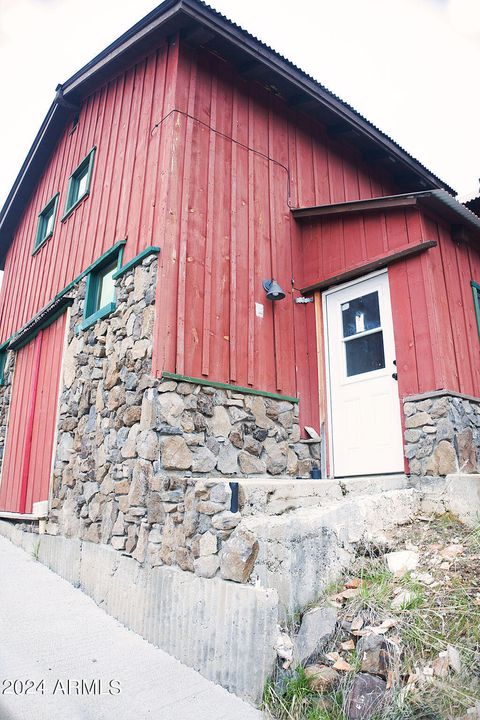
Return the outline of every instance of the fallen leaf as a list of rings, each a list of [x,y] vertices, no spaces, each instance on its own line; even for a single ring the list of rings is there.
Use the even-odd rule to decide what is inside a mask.
[[[356,631],[360,630],[363,626],[364,625],[364,621],[362,617],[358,616],[353,619],[353,620],[351,624],[351,629],[352,631]]]
[[[447,645],[448,661],[449,665],[455,672],[460,673],[461,669],[461,660],[459,651],[455,647],[451,645]]]
[[[346,590],[347,589],[354,589],[359,588],[362,584],[362,580],[358,578],[350,578],[345,585]]]
[[[447,560],[453,560],[464,553],[464,546],[459,544],[453,544],[444,548],[440,553],[441,557]]]
[[[387,690],[391,689],[394,685],[395,683],[395,679],[393,671],[389,670],[388,672],[387,679],[386,690]]]
[[[326,654],[325,657],[332,662],[336,662],[340,659],[340,655],[339,653],[334,651]]]
[[[354,670],[354,667],[344,660],[345,659],[340,658],[340,659],[336,661],[332,667],[333,667],[333,669],[345,672],[349,672]]]
[[[341,645],[341,649],[345,651],[355,650],[355,644],[353,640],[347,640],[349,641],[342,642]]]
[[[438,656],[432,663],[432,667],[434,675],[441,678],[445,678],[448,677],[449,661],[448,657],[442,657]]]
[[[355,597],[359,594],[360,590],[360,588],[356,587],[358,588],[352,588],[344,590],[341,594],[341,596],[345,599],[350,599]]]

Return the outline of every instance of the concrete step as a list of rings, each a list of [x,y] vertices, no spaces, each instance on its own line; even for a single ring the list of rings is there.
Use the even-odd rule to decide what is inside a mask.
[[[239,504],[243,516],[262,514],[271,515],[278,515],[302,508],[321,507],[340,500],[344,497],[356,494],[369,494],[402,489],[409,487],[409,480],[405,474],[392,474],[379,476],[361,476],[348,478],[315,480],[311,479],[294,479],[290,477],[266,478],[243,478],[239,480]]]

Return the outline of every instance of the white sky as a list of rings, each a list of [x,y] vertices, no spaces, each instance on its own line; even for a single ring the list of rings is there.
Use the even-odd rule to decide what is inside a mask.
[[[214,7],[287,57],[357,109],[457,191],[461,200],[478,194],[480,170],[480,93],[478,87],[480,60],[480,0],[295,0],[210,0]],[[158,4],[153,0],[0,0],[0,85],[3,99],[0,117],[0,206],[6,197],[54,95],[55,85],[64,81],[102,49]]]

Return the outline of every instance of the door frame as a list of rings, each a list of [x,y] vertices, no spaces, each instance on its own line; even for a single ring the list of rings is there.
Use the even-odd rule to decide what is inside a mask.
[[[334,469],[333,435],[332,428],[332,391],[330,377],[330,370],[328,338],[327,298],[334,293],[361,283],[362,282],[383,275],[387,275],[388,285],[389,287],[388,268],[383,268],[337,285],[333,285],[321,293],[322,317],[322,325],[323,337],[321,341],[325,382],[324,390],[326,398],[326,437],[325,447],[327,451],[326,467],[328,468],[328,478],[335,478]],[[317,321],[317,345],[320,349],[320,339],[318,336],[319,323]],[[394,344],[395,342],[395,336],[393,324],[393,311],[392,314],[392,329]],[[398,394],[401,408],[401,400],[399,392]],[[323,389],[319,387],[319,393]],[[396,473],[384,473],[387,474],[398,474]],[[319,364],[321,359],[319,356]]]

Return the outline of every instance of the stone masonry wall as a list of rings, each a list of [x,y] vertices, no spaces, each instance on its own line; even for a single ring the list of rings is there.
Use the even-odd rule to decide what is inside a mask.
[[[5,445],[11,398],[15,359],[15,353],[12,351],[8,351],[4,371],[4,381],[0,388],[0,474],[2,469],[3,463]]]
[[[405,422],[405,454],[409,462],[410,474],[420,476],[443,476],[459,472],[467,474],[479,472],[480,450],[480,400],[467,399],[447,393],[442,395],[436,394],[430,398],[412,399],[407,398],[404,404]]]
[[[65,356],[51,510],[46,532],[78,537],[97,543],[105,543],[143,563],[175,565],[208,578],[218,573],[223,577],[242,582],[247,580],[259,548],[253,535],[237,527],[242,516],[230,512],[231,496],[229,480],[246,476],[290,475],[307,477],[320,458],[319,444],[300,441],[297,405],[289,402],[191,383],[158,379],[151,375],[151,362],[157,258],[152,255],[117,280],[117,310],[81,333],[76,333],[84,311],[85,280],[79,284],[71,310],[68,344]]]

